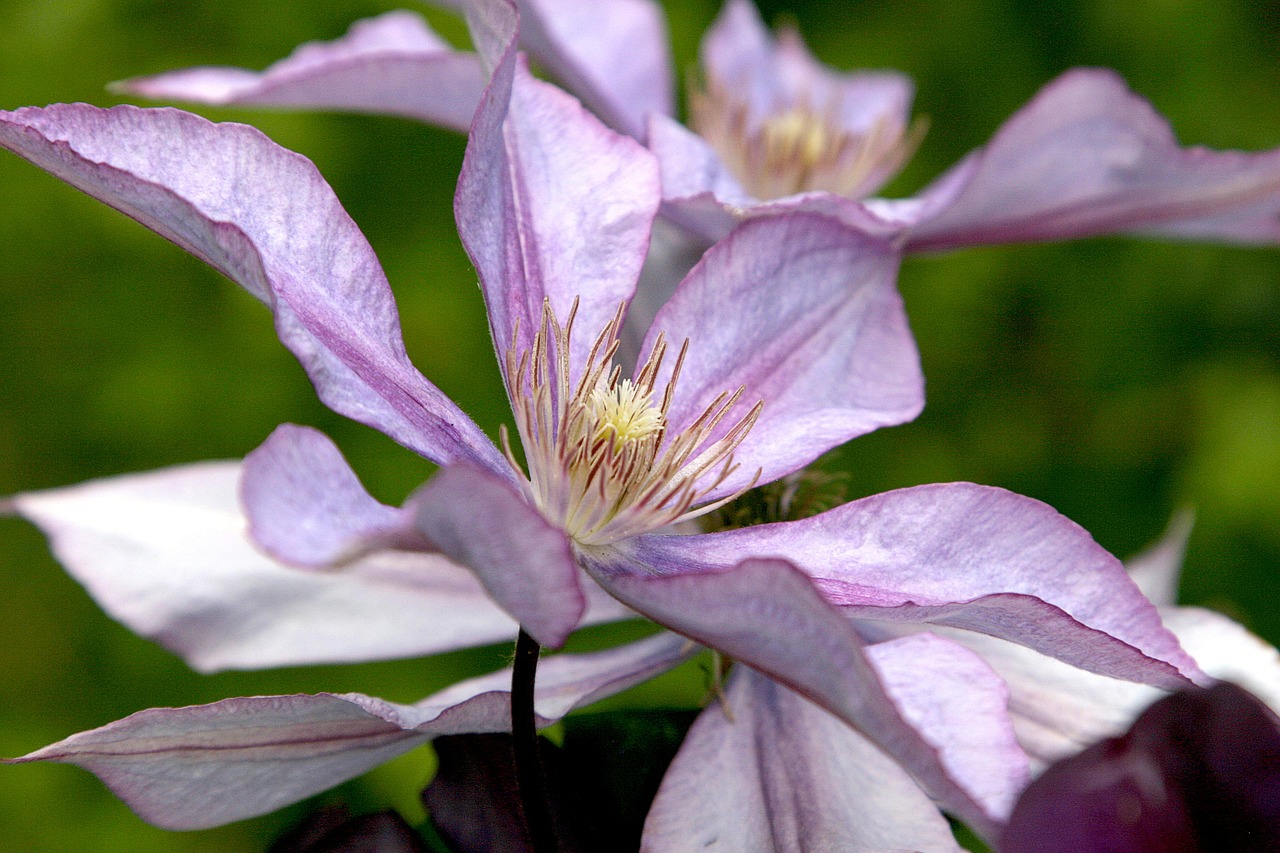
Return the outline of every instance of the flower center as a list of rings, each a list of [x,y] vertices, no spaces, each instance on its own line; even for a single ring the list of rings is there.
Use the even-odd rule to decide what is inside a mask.
[[[665,424],[665,416],[661,409],[653,403],[651,393],[638,386],[630,380],[623,379],[617,385],[598,387],[592,391],[589,402],[596,425],[593,441],[606,441],[612,435],[612,452],[616,454],[621,452],[630,444],[660,436]]]
[[[841,124],[842,103],[835,97],[820,105],[807,97],[777,105],[761,119],[737,92],[747,88],[729,86],[714,77],[708,77],[705,89],[690,92],[691,125],[718,153],[724,163],[752,195],[763,201],[809,191],[825,191],[856,199],[870,195],[902,167],[916,149],[925,129],[920,120],[908,127],[895,116],[884,114],[862,132],[848,129]]]
[[[755,482],[725,497],[707,500],[736,468],[732,455],[759,416],[763,403],[758,403],[725,430],[716,430],[746,389],[720,393],[685,429],[672,435],[667,415],[689,344],[685,342],[657,403],[655,397],[657,378],[669,347],[661,334],[634,379],[621,379],[621,369],[613,364],[626,305],[622,305],[595,340],[579,373],[571,361],[571,339],[577,302],[562,327],[545,301],[540,326],[530,347],[519,351],[514,342],[506,354],[506,380],[529,474],[516,461],[505,426],[500,437],[509,462],[526,483],[526,494],[545,516],[582,545],[606,544],[709,513],[741,495]]]

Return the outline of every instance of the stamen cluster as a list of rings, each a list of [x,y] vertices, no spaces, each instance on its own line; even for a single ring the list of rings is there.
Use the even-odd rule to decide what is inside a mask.
[[[808,191],[826,191],[858,200],[874,191],[908,161],[923,135],[924,125],[918,122],[908,128],[894,116],[882,116],[864,132],[850,132],[840,123],[841,103],[834,99],[820,105],[807,98],[777,105],[771,113],[762,118],[726,83],[710,76],[704,90],[693,90],[690,97],[691,125],[717,151],[724,163],[754,197],[766,200]]]
[[[634,379],[622,379],[620,367],[614,364],[625,307],[621,306],[595,340],[579,376],[574,378],[570,344],[578,302],[562,327],[547,301],[543,307],[541,325],[530,347],[520,351],[515,341],[506,354],[506,380],[528,468],[527,476],[513,453],[506,428],[502,429],[502,444],[510,465],[526,479],[529,498],[549,520],[560,525],[581,545],[605,544],[688,520],[716,509],[741,495],[755,482],[726,497],[702,503],[736,468],[732,456],[760,415],[763,403],[758,402],[713,442],[711,436],[728,412],[737,405],[745,389],[720,393],[686,428],[671,436],[667,416],[689,343],[683,343],[659,401],[655,403],[656,382],[669,345],[661,334]]]

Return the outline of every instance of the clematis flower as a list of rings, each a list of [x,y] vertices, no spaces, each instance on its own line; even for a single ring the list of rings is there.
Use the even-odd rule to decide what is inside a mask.
[[[907,251],[934,251],[982,244],[1068,239],[1114,232],[1247,243],[1273,243],[1280,239],[1280,149],[1254,154],[1179,146],[1166,120],[1110,70],[1074,68],[1049,83],[997,131],[986,146],[973,152],[913,197],[895,200],[872,197],[914,152],[922,127],[910,120],[912,81],[896,72],[838,72],[820,64],[791,29],[772,36],[749,0],[729,0],[701,44],[701,85],[691,93],[689,128],[674,119],[673,79],[661,7],[649,0],[521,0],[522,43],[552,75],[613,127],[647,142],[661,162],[665,214],[708,243],[723,238],[744,218],[801,210],[828,213],[870,234],[897,238]],[[415,15],[399,12],[358,24],[346,38],[324,45],[309,45],[261,74],[235,69],[200,68],[125,81],[118,90],[151,98],[222,104],[262,104],[389,112],[457,127],[437,117],[444,101],[461,109],[462,89],[436,67],[445,51]],[[364,99],[358,94],[365,75],[384,74]],[[442,0],[441,5],[466,9],[467,0]]]
[[[802,212],[745,223],[706,254],[655,318],[629,378],[612,361],[660,200],[656,162],[642,146],[607,129],[561,91],[528,75],[514,47],[518,21],[510,4],[496,0],[469,9],[491,80],[474,119],[456,201],[458,228],[477,270],[518,433],[496,446],[406,359],[390,290],[370,248],[310,163],[243,125],[216,125],[181,111],[65,105],[0,114],[0,145],[119,209],[226,273],[272,308],[277,331],[332,409],[381,430],[442,468],[400,508],[374,501],[328,439],[307,427],[283,426],[241,464],[202,464],[12,498],[7,506],[45,529],[61,559],[113,615],[204,669],[412,655],[492,641],[520,626],[546,647],[558,647],[579,624],[640,613],[674,632],[593,655],[552,655],[537,686],[541,724],[686,659],[701,644],[739,662],[723,703],[702,714],[693,743],[736,771],[708,784],[703,767],[678,759],[667,782],[687,808],[653,820],[649,848],[800,849],[834,840],[878,848],[956,849],[936,803],[994,839],[1028,773],[1007,712],[1007,687],[980,655],[941,633],[990,634],[1101,675],[1173,689],[1204,677],[1118,563],[1075,525],[1040,503],[1000,490],[962,483],[906,489],[860,500],[807,519],[714,533],[688,532],[699,513],[800,468],[837,443],[915,415],[922,401],[918,362],[893,282],[897,252],[831,217]],[[439,734],[506,729],[510,704],[500,673],[463,683],[411,706],[353,694],[240,698],[197,708],[151,709],[20,758],[86,766],[145,818],[173,829],[209,826],[269,811],[358,774]]]

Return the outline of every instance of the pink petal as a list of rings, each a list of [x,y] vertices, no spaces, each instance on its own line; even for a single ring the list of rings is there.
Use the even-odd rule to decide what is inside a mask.
[[[672,114],[674,97],[665,23],[661,7],[651,0],[522,0],[434,0],[439,4],[465,12],[474,42],[492,66],[498,65],[499,43],[510,45],[515,32],[514,8],[519,8],[519,46],[533,55],[543,67],[613,129],[642,139],[649,114]]]
[[[906,720],[934,747],[950,776],[960,781],[987,810],[1002,820],[1006,819],[1029,776],[1029,761],[1016,740],[1008,709],[1009,691],[1002,679],[979,655],[959,644],[926,631],[869,646],[866,652],[885,689]]]
[[[688,339],[689,348],[669,417],[672,431],[681,429],[699,415],[721,392],[745,389],[735,412],[739,418],[758,401],[765,402],[761,416],[734,457],[739,467],[721,489],[724,494],[745,486],[760,471],[765,483],[798,469],[833,447],[882,426],[899,424],[916,417],[923,405],[923,384],[918,355],[894,281],[899,256],[886,244],[866,237],[824,216],[792,215],[752,220],[708,251],[658,315],[644,347],[647,351],[661,331],[674,346]],[[731,415],[720,426],[721,433],[736,419]]]
[[[250,126],[214,123],[173,109],[144,110],[124,105],[106,111],[80,104],[0,113],[0,144],[89,194],[126,213],[206,261],[273,308],[278,335],[308,370],[322,400],[336,411],[374,427],[437,463],[463,460],[492,471],[508,472],[498,451],[475,424],[412,366],[405,354],[394,299],[373,251],[310,161],[276,145]]]
[[[76,764],[94,773],[145,820],[167,829],[206,828],[270,812],[363,773],[440,735],[510,730],[509,669],[457,684],[413,705],[401,705],[359,694],[290,695],[230,699],[204,706],[151,709],[71,737],[23,757],[17,762],[48,761]],[[535,706],[542,725],[548,725],[571,710],[641,682],[689,658],[691,644],[668,634],[601,653],[549,657],[540,665]]]
[[[850,850],[869,851],[916,850],[961,853],[947,822],[909,774],[873,743],[841,721],[786,688],[746,668],[735,669],[721,704],[713,704],[698,718],[669,769],[646,820],[643,849],[652,853],[693,853],[704,850],[789,852]]]
[[[344,37],[330,42],[312,42],[302,45],[289,56],[260,73],[225,67],[199,67],[123,81],[112,86],[117,91],[156,100],[176,100],[212,104],[324,109],[404,116],[466,132],[486,83],[477,55],[455,51],[429,28],[419,15],[405,11],[395,11],[355,23]]]
[[[783,95],[775,66],[775,46],[771,35],[754,5],[748,0],[729,0],[723,7],[718,17],[704,35],[700,48],[700,62],[707,75],[718,80],[744,99],[753,109],[748,118],[753,122],[758,122]]]
[[[1037,773],[1049,763],[1076,752],[1098,739],[1121,733],[1141,709],[1165,693],[1147,685],[1101,676],[1067,664],[1017,644],[973,632],[953,631],[946,635],[979,653],[1007,684],[1010,692],[1009,711],[1019,742],[1032,759]]]
[[[1211,610],[1195,607],[1162,608],[1165,623],[1205,672],[1214,678],[1231,681],[1247,689],[1280,714],[1280,655],[1275,646],[1248,631],[1244,626],[1224,615]]]
[[[1087,532],[1042,503],[995,488],[956,483],[898,490],[851,502],[814,518],[698,536],[643,537],[632,544],[636,558],[670,572],[731,566],[748,555],[767,555],[789,560],[814,579],[827,599],[858,619],[950,625],[1006,638],[1090,671],[1173,689],[1204,677],[1115,558],[1095,543]]]
[[[778,560],[747,560],[725,569],[661,576],[658,567],[622,550],[585,554],[587,568],[603,587],[638,612],[671,629],[762,672],[812,700],[881,745],[937,799],[980,832],[991,835],[998,817],[998,803],[982,802],[982,793],[969,790],[966,779],[954,777],[942,750],[911,725],[864,650],[864,644],[851,623],[820,597],[808,579],[792,565]]]
[[[242,471],[237,463],[217,461],[101,480],[12,498],[15,509],[49,535],[55,555],[108,613],[142,636],[156,640],[202,671],[409,657],[508,640],[515,636],[517,624],[494,604],[471,572],[439,556],[390,552],[365,557],[334,573],[307,572],[289,568],[262,554],[249,541],[237,494]]]
[[[1243,242],[1271,243],[1280,238],[1280,149],[1254,154],[1179,146],[1166,120],[1110,70],[1075,68],[1050,83],[997,131],[988,145],[956,168],[972,172],[962,186],[943,190],[952,200],[936,217],[919,224],[910,237],[909,249],[923,251],[989,243],[1063,239],[1115,232],[1132,231]]]
[[[704,139],[671,118],[664,116],[654,116],[650,119],[648,144],[660,163],[664,201],[692,198],[708,192],[728,205],[745,207],[754,201],[718,155]]]
[[[366,492],[334,443],[317,430],[287,424],[277,428],[263,445],[246,457],[242,471],[241,494],[251,539],[268,554],[288,564],[313,568],[334,567],[373,551],[399,547],[409,550],[428,550],[427,545],[414,535],[411,514],[380,503]]]
[[[576,299],[579,304],[572,349],[579,364],[605,324],[634,291],[645,256],[660,194],[656,165],[651,155],[634,141],[609,131],[568,95],[531,77],[509,49],[502,58],[473,127],[455,202],[459,232],[477,270],[486,299],[494,341],[501,354],[516,340],[518,350],[529,347],[541,321],[543,302],[548,298],[558,318],[565,322]]]
[[[674,90],[665,22],[661,6],[651,0],[524,0],[519,5],[523,24],[521,43],[551,74],[613,128],[637,138],[643,138],[648,115],[671,115],[674,111]]]
[[[543,646],[558,648],[581,621],[587,605],[580,570],[567,534],[550,523],[505,482],[483,472],[459,466],[443,469],[409,499],[417,529],[438,551],[473,570],[494,600],[515,618],[528,633]]]
[[[1009,708],[1020,743],[1035,760],[1037,769],[1074,754],[1099,739],[1121,735],[1141,710],[1165,694],[1149,686],[1103,677],[1068,665],[1013,643],[968,632],[953,632],[948,635],[980,653],[1008,684],[1011,694]],[[1280,710],[1280,657],[1275,648],[1223,615],[1198,608],[1163,608],[1164,623],[1208,675],[1245,686],[1274,709]]]

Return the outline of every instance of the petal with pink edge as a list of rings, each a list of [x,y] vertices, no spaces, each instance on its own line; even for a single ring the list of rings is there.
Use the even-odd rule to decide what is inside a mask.
[[[544,517],[507,483],[476,470],[459,466],[443,469],[411,497],[407,505],[414,516],[416,529],[430,544],[451,559],[472,569],[495,601],[516,618],[527,633],[544,646],[558,648],[582,619],[586,606],[582,575],[567,535]]]
[[[235,124],[215,124],[179,110],[122,106],[104,110],[85,105],[59,105],[0,113],[0,145],[132,217],[213,266],[273,308],[278,335],[305,366],[322,400],[337,412],[374,427],[438,464],[464,460],[492,471],[507,472],[500,454],[474,422],[413,367],[405,353],[392,292],[371,248],[310,161],[277,145],[252,127]]]
[[[966,781],[966,787],[1000,819],[1007,817],[1029,776],[1029,761],[1016,740],[1008,709],[1009,690],[997,673],[977,654],[960,644],[927,631],[868,646],[867,654],[882,683],[902,715],[935,749],[952,776]]]
[[[1140,232],[1251,243],[1275,243],[1280,237],[1280,149],[1254,154],[1179,146],[1166,120],[1145,100],[1133,93],[1115,73],[1101,69],[1074,69],[1052,81],[998,130],[989,143],[955,168],[970,173],[958,187],[946,174],[924,196],[941,191],[951,199],[934,217],[916,226],[907,245],[914,252],[995,243],[1065,239],[1117,232]]]
[[[1009,642],[967,632],[954,632],[947,635],[980,653],[1009,685],[1011,713],[1019,741],[1035,761],[1037,769],[1074,754],[1099,739],[1121,735],[1141,710],[1165,694],[1156,688],[1095,675]],[[1208,675],[1244,686],[1280,713],[1280,656],[1276,649],[1232,620],[1216,612],[1192,607],[1162,608],[1165,624]]]
[[[548,300],[559,321],[566,322],[575,302],[579,304],[572,349],[574,362],[581,365],[596,336],[633,292],[643,264],[660,195],[656,162],[637,142],[610,131],[567,94],[532,77],[509,51],[498,67],[471,134],[455,201],[459,233],[478,272],[497,350],[502,354],[515,342],[517,351],[528,348],[541,325],[544,300]]]
[[[929,622],[974,630],[1009,639],[1090,671],[1176,690],[1203,675],[1116,559],[1095,543],[1087,532],[1045,504],[1000,489],[955,482],[897,490],[855,501],[808,519],[694,536],[647,536],[633,542],[634,558],[671,574],[734,565],[747,554],[767,555],[789,560],[813,579],[827,600],[861,621]]]
[[[659,161],[661,172],[663,200],[669,203],[709,196],[726,207],[723,221],[737,223],[730,212],[734,207],[744,208],[753,204],[754,200],[707,142],[699,136],[674,120],[663,116],[653,116],[650,121],[648,145]],[[719,229],[704,225],[696,229],[710,239],[718,239],[724,236]],[[726,233],[731,228],[721,225]],[[698,224],[695,218],[691,224]]]
[[[717,18],[704,35],[699,52],[700,62],[706,74],[743,95],[745,102],[754,109],[748,117],[753,122],[757,121],[783,96],[775,65],[775,46],[771,35],[754,5],[746,0],[730,0],[723,7]]]
[[[107,613],[141,635],[156,640],[202,671],[410,657],[509,640],[515,636],[517,625],[488,595],[470,571],[437,555],[388,552],[361,558],[340,571],[320,573],[289,568],[262,554],[250,542],[237,496],[242,466],[232,462],[211,462],[105,479],[65,488],[18,495],[11,500],[15,510],[47,533],[56,556]]]
[[[666,775],[645,823],[643,850],[649,853],[700,853],[704,851],[776,851],[780,853],[851,850],[885,853],[897,850],[961,853],[946,820],[909,774],[878,747],[848,725],[784,687],[742,666],[733,672],[721,703],[712,705],[698,717]]]
[[[520,46],[536,58],[554,78],[579,97],[597,115],[616,130],[643,139],[648,114],[673,114],[674,95],[666,27],[661,6],[651,0],[519,0]],[[465,3],[460,0],[435,0],[438,4],[466,11],[474,40],[479,44],[491,44],[488,34],[492,27],[486,24],[482,35],[477,33],[475,7],[495,7],[500,3],[512,5],[504,0]],[[497,14],[486,10],[479,13],[492,19]]]
[[[309,568],[324,568],[342,565],[373,551],[397,548],[408,550],[429,550],[414,530],[410,513],[382,504],[368,494],[333,442],[317,430],[288,424],[278,427],[261,447],[249,454],[243,463],[240,493],[252,540],[268,554],[286,563]]]
[[[991,836],[1003,804],[984,800],[982,791],[973,789],[963,761],[950,763],[936,745],[911,725],[879,674],[851,623],[817,593],[810,580],[794,567],[779,560],[747,560],[726,569],[658,577],[650,567],[617,549],[584,554],[585,565],[601,586],[642,615],[748,665],[804,695],[880,744],[936,799],[980,832]]]
[[[217,105],[241,105],[349,111],[403,116],[466,133],[487,81],[476,54],[456,51],[434,33],[419,15],[401,10],[356,22],[344,37],[330,42],[311,42],[300,46],[291,55],[259,73],[228,67],[196,67],[122,81],[111,86],[114,91],[155,100],[176,100]]]
[[[739,467],[717,491],[723,495],[743,487],[760,471],[764,483],[799,469],[830,449],[876,428],[911,421],[923,407],[923,383],[918,354],[895,283],[899,255],[887,244],[867,237],[825,216],[797,214],[749,221],[706,253],[658,314],[644,347],[651,348],[660,332],[676,347],[687,338],[689,347],[668,419],[673,432],[690,423],[722,392],[745,389],[734,413],[739,417],[761,400],[762,414],[734,456]],[[731,414],[719,426],[717,438],[736,420]],[[673,369],[670,360],[659,379],[664,382]]]
[[[230,699],[204,706],[151,709],[66,739],[16,760],[72,763],[90,770],[145,820],[167,829],[207,828],[270,812],[357,776],[440,735],[510,730],[509,670],[462,682],[413,705],[402,705],[359,694],[288,695]],[[672,634],[659,636],[604,652],[549,657],[541,665],[534,706],[541,725],[548,725],[573,709],[637,684],[685,660],[696,648]]]
[[[551,74],[613,128],[637,138],[643,138],[648,114],[671,115],[674,111],[674,88],[665,22],[661,6],[651,0],[611,0],[605,4],[592,0],[523,0],[519,5],[522,16],[521,44],[545,66]]]

